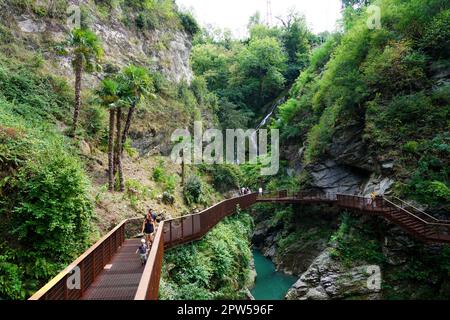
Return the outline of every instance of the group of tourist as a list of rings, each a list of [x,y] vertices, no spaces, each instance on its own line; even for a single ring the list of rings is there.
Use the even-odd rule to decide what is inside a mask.
[[[246,187],[241,187],[239,190],[239,195],[243,195],[250,194],[251,192],[250,188]],[[258,190],[258,194],[261,195],[263,194],[263,189],[260,187]]]
[[[150,208],[147,213],[143,223],[141,232],[144,236],[139,247],[136,252],[140,254],[141,264],[144,265],[146,263],[149,251],[153,241],[153,235],[156,229],[158,224],[157,219],[157,215],[156,211]]]
[[[250,194],[251,192],[250,188],[248,187],[241,187],[239,190],[239,195],[243,195]]]

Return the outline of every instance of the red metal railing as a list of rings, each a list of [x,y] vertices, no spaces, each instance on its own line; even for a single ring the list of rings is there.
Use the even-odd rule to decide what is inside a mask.
[[[275,202],[302,202],[306,203],[323,202],[334,203],[340,207],[356,211],[361,211],[367,214],[375,214],[384,216],[388,219],[397,224],[410,233],[424,240],[442,242],[450,242],[450,221],[446,221],[440,220],[430,215],[408,203],[397,198],[389,198],[378,196],[373,198],[354,195],[338,194],[328,194],[313,192],[291,192],[284,190],[262,194],[258,196],[258,201]]]
[[[224,218],[236,212],[237,205],[241,209],[246,209],[255,203],[257,198],[257,193],[248,194],[248,195],[225,200],[196,214],[189,215],[165,221],[163,230],[165,247],[168,248],[181,244],[196,240],[201,238],[219,222]]]
[[[141,218],[124,220],[106,235],[99,240],[77,259],[72,263],[32,296],[28,300],[77,300],[81,298],[85,290],[93,283],[96,278],[103,270],[105,265],[109,263],[112,257],[122,245],[126,239],[127,227],[139,220],[143,220]]]
[[[134,300],[157,300],[158,296],[159,286],[163,260],[164,250],[164,241],[163,232],[165,223],[163,220],[159,225],[152,246],[151,250],[149,254],[148,260],[142,275]]]
[[[254,193],[235,198],[225,200],[199,213],[168,220],[161,222],[157,229],[154,241],[135,296],[135,300],[157,300],[164,253],[165,248],[169,248],[202,238],[209,231],[221,220],[235,212],[237,208],[246,209],[258,201],[288,202],[292,201],[333,203],[343,208],[375,214],[379,214],[398,224],[408,231],[426,240],[450,243],[450,223],[446,221],[441,221],[416,208],[381,197],[377,197],[373,199],[361,196],[340,194],[321,194],[313,192],[290,192],[285,190],[259,195]],[[85,289],[89,287],[124,242],[130,228],[136,222],[134,234],[139,233],[141,218],[136,218],[123,221],[41,289],[32,296],[29,300],[50,299],[80,299]],[[69,290],[66,282],[71,276],[73,270],[79,270],[81,288]],[[408,208],[414,208],[411,212]]]
[[[170,248],[178,245],[187,243],[201,238],[219,222],[226,217],[236,212],[237,208],[245,209],[256,203],[257,193],[253,193],[239,197],[225,200],[199,213],[163,221],[159,225],[146,266],[141,279],[135,298],[135,300],[157,300],[164,252],[164,248]]]
[[[424,220],[430,223],[437,223],[441,224],[443,223],[450,224],[450,220],[440,220],[435,217],[432,216],[420,209],[419,209],[413,205],[397,197],[385,197],[385,199],[389,201],[389,202],[410,212]]]

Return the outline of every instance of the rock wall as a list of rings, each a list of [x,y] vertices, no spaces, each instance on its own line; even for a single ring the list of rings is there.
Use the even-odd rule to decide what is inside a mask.
[[[340,299],[350,298],[357,299],[369,299],[371,300],[380,298],[380,287],[379,283],[372,283],[373,271],[379,270],[379,266],[375,265],[363,265],[351,268],[346,268],[332,257],[331,249],[325,249],[313,262],[307,270],[292,287],[286,295],[286,299],[291,300],[317,300]]]
[[[148,31],[139,30],[134,26],[127,26],[121,21],[122,13],[120,8],[112,9],[107,19],[99,17],[95,9],[87,5],[91,29],[101,38],[108,64],[106,67],[120,68],[131,63],[148,66],[154,70],[160,71],[170,80],[177,83],[183,81],[190,83],[193,77],[189,59],[192,46],[191,41],[191,36],[181,30],[170,28]],[[22,13],[18,8],[10,8],[6,7],[6,11],[0,13],[1,21],[12,33],[16,41],[23,41],[31,50],[40,50],[45,60],[54,68],[53,73],[65,76],[72,80],[72,71],[69,59],[56,54],[51,45],[64,41],[69,28],[65,20],[39,16],[24,9]],[[85,85],[89,86],[100,78],[100,73],[92,76],[87,76]],[[81,4],[88,4],[90,1],[80,1]]]

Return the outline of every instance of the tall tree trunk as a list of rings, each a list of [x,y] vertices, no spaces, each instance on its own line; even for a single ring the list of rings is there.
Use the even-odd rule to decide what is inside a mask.
[[[71,133],[74,137],[77,129],[78,121],[78,119],[81,106],[81,89],[82,73],[83,69],[81,63],[78,63],[75,68],[75,101],[73,119],[72,131]]]
[[[117,169],[119,177],[119,189],[122,193],[124,190],[123,171],[122,171],[121,150],[122,146],[121,139],[121,133],[122,135],[121,128],[121,122],[122,112],[121,107],[117,108],[117,125],[116,132],[117,130],[116,143],[116,149]]]
[[[114,172],[115,168],[114,157],[114,130],[115,122],[114,124],[115,116],[115,110],[110,108],[109,113],[109,130],[108,151],[108,173],[109,191],[114,191]]]
[[[125,145],[126,141],[131,124],[132,117],[136,106],[136,103],[133,103],[130,108],[129,108],[125,125],[123,132],[122,139],[121,155],[123,155],[124,147],[124,143]]]
[[[184,186],[185,184],[185,168],[184,157],[181,164],[181,185]]]

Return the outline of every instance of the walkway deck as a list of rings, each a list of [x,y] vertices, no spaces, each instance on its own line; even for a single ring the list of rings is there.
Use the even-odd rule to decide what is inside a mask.
[[[139,255],[135,253],[140,244],[140,239],[133,239],[131,240],[126,240],[120,249],[114,256],[111,262],[107,264],[100,275],[96,278],[94,282],[84,293],[81,300],[133,300],[135,296],[144,268],[141,264]]]
[[[394,197],[377,197],[373,199],[355,195],[333,194],[319,194],[300,192],[290,192],[284,190],[277,192],[259,196],[255,193],[225,200],[199,213],[168,220],[161,221],[156,231],[155,239],[145,268],[141,265],[139,256],[135,253],[139,245],[139,239],[125,240],[139,233],[141,223],[140,219],[129,219],[122,222],[89,249],[75,261],[32,296],[30,300],[80,299],[85,300],[157,300],[163,261],[164,250],[200,239],[224,218],[235,213],[238,207],[243,211],[258,202],[289,203],[315,203],[333,205],[345,210],[370,215],[382,216],[418,239],[427,242],[450,244],[450,221],[438,219],[402,200]],[[76,290],[68,288],[75,270],[79,270],[81,286]]]

